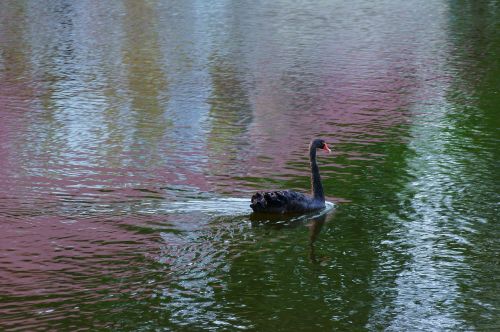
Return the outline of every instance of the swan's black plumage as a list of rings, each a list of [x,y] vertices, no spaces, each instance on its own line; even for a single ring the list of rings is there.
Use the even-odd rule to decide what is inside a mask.
[[[311,168],[311,176],[312,196],[307,195],[289,190],[265,192],[258,192],[252,196],[250,208],[255,212],[264,213],[294,213],[311,211],[320,209],[325,207],[325,200],[319,170],[316,159],[316,149],[330,150],[324,140],[320,139],[315,139],[310,143],[309,152]]]

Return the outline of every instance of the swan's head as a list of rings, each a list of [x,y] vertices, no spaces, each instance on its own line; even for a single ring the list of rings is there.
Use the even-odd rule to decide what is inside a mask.
[[[317,149],[321,149],[326,151],[330,153],[331,151],[331,150],[327,144],[323,139],[316,139],[311,142],[311,147],[313,147]]]

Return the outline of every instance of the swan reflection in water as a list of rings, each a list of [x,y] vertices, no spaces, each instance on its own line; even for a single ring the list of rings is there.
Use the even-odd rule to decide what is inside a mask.
[[[284,214],[280,215],[274,214],[266,214],[266,215],[254,213],[250,215],[250,220],[253,227],[267,227],[271,229],[276,229],[293,228],[302,226],[306,226],[309,230],[308,244],[310,261],[314,263],[320,263],[322,259],[318,260],[315,251],[315,243],[318,239],[324,225],[327,221],[331,221],[335,211],[334,205],[330,202],[326,202],[326,208],[316,213],[312,213],[299,215],[290,215]]]
[[[317,259],[315,249],[315,243],[325,223],[328,216],[333,215],[333,211],[332,213],[326,213],[316,217],[312,219],[308,225],[309,229],[309,259],[314,263],[321,263]]]

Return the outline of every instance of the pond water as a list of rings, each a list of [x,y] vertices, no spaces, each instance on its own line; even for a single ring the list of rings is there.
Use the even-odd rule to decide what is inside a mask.
[[[500,134],[500,4],[496,1],[364,1],[76,1],[1,1],[0,10],[0,329],[18,331],[100,329],[118,330],[227,331],[244,330],[267,331],[345,330],[362,331],[471,331],[500,330]],[[260,220],[251,215],[249,200],[255,190],[280,189],[310,190],[307,149],[310,139],[322,136],[334,149],[333,154],[317,154],[329,209],[318,214]]]

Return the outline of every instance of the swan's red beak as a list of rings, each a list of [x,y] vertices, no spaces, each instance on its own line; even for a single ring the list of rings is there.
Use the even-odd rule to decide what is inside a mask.
[[[329,153],[331,153],[331,150],[325,142],[322,149],[328,152]]]

